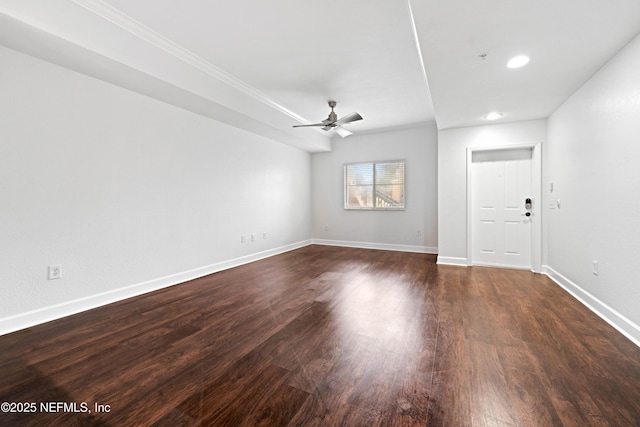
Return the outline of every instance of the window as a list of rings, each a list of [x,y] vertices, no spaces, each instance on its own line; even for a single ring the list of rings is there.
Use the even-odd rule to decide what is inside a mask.
[[[391,161],[350,164],[344,165],[344,209],[367,210],[403,210],[405,206],[405,160],[400,161]]]

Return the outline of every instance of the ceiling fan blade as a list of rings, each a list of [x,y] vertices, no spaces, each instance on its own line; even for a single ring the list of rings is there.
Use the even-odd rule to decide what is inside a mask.
[[[335,130],[338,135],[343,138],[348,137],[346,136],[352,135],[352,132],[340,127],[336,127]]]
[[[361,120],[363,119],[361,115],[356,112],[353,112],[341,118],[334,123],[337,125],[339,125]]]
[[[326,131],[330,130],[336,126],[331,125],[327,125],[322,128],[322,129]]]
[[[301,127],[309,127],[326,126],[326,124],[324,123],[313,123],[315,124],[297,125],[293,125],[294,128]]]

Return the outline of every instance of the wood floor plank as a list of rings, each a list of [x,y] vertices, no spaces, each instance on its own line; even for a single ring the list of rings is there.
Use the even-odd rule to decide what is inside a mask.
[[[471,340],[466,343],[469,357],[467,370],[469,389],[469,402],[471,409],[471,417],[473,425],[489,426],[494,425],[516,425],[519,417],[514,411],[506,376],[495,347],[484,342]]]
[[[537,375],[528,371],[523,371],[516,369],[507,369],[505,377],[514,412],[517,416],[519,423],[526,426],[562,426],[562,422],[555,409],[551,400],[545,391],[544,385]]]
[[[59,402],[109,405],[109,412],[0,413],[0,426],[18,425],[309,426],[640,426],[640,349],[547,278],[524,271],[436,265],[434,255],[312,245],[297,250],[0,337],[0,402]]]

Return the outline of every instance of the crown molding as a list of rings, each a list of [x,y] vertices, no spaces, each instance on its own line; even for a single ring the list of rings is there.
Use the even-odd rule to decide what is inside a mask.
[[[256,100],[302,123],[309,123],[307,119],[288,109],[257,89],[214,65],[189,50],[169,39],[101,0],[71,0],[76,4],[121,28],[142,40],[162,50],[210,76],[238,90]]]

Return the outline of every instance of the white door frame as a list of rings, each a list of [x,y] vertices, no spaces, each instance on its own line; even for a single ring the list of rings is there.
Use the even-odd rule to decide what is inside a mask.
[[[536,273],[542,273],[542,192],[542,156],[541,154],[542,144],[538,141],[537,143],[482,147],[467,147],[467,166],[466,170],[467,180],[466,190],[467,200],[467,265],[472,266],[472,205],[471,201],[472,195],[472,173],[471,173],[473,153],[481,151],[496,151],[520,149],[532,149],[532,226],[531,230],[532,258],[532,271]]]

